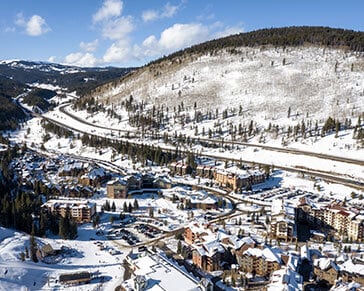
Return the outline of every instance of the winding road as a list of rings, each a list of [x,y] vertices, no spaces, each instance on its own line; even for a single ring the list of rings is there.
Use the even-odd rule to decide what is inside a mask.
[[[118,129],[103,126],[88,122],[81,118],[70,113],[66,109],[71,103],[65,103],[59,107],[59,111],[75,121],[96,129],[100,129],[107,130],[111,132],[117,132],[125,134],[118,137],[111,137],[103,135],[99,135],[83,130],[76,126],[72,126],[66,122],[62,122],[58,119],[51,118],[37,113],[31,112],[31,115],[42,118],[61,127],[84,134],[99,136],[114,141],[118,141],[122,140],[137,144],[143,144],[147,142],[147,138],[153,138],[153,134],[145,134],[142,139],[140,130],[133,131]],[[335,161],[357,166],[364,167],[364,160],[360,160],[337,156],[312,152],[289,148],[281,148],[258,144],[253,144],[235,141],[219,140],[204,138],[199,138],[189,137],[193,140],[197,140],[221,145],[222,141],[226,145],[236,145],[240,146],[258,148],[273,152],[279,152],[289,154],[318,158],[324,160]],[[326,181],[342,184],[351,187],[361,190],[364,190],[364,181],[352,178],[340,173],[314,169],[301,166],[293,166],[295,167],[281,165],[277,164],[274,164],[274,168],[286,171],[298,173],[304,176],[321,178]],[[238,163],[240,162],[249,164],[253,163],[252,160],[237,158],[227,157],[223,154],[199,152],[198,155],[204,157],[225,161],[232,161]],[[166,151],[170,151],[171,147],[159,145],[160,149]],[[272,166],[272,163],[259,162],[260,165]],[[178,150],[183,154],[190,152],[190,150]],[[169,134],[168,138],[175,138]],[[133,140],[133,138],[138,138],[141,140]]]

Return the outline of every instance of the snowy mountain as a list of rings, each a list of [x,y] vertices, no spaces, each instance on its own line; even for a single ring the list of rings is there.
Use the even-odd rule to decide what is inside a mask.
[[[262,45],[235,45],[231,40],[227,45],[219,47],[214,44],[211,49],[209,43],[200,45],[201,49],[192,48],[157,61],[135,71],[120,80],[98,88],[94,96],[118,104],[132,95],[135,100],[142,100],[155,105],[163,105],[171,111],[183,102],[185,108],[193,108],[195,101],[198,109],[207,110],[242,107],[245,113],[251,117],[258,115],[267,120],[275,120],[287,116],[287,110],[304,118],[325,119],[329,116],[342,120],[356,116],[363,111],[364,77],[364,53],[350,50],[348,46],[324,45],[317,42],[299,44],[287,42],[288,45],[269,44],[269,39],[265,39]]]
[[[75,92],[80,96],[89,93],[91,89],[116,78],[119,78],[130,71],[132,69],[126,68],[82,68],[57,64],[40,62],[34,62],[18,60],[6,60],[0,62],[0,130],[15,129],[19,121],[25,118],[22,111],[12,99],[21,94],[28,91],[32,88],[39,88],[57,91],[63,90],[63,92]],[[43,103],[42,109],[49,107],[40,95],[36,99],[28,95],[28,104],[34,105],[39,102]]]
[[[111,67],[103,68],[83,68],[52,63],[27,61],[21,60],[4,60],[0,62],[0,76],[25,84],[51,84],[51,85],[69,89],[71,91],[77,90],[81,92],[85,88],[89,87],[93,88],[103,83],[114,79],[119,78],[130,71],[130,68],[115,68]]]

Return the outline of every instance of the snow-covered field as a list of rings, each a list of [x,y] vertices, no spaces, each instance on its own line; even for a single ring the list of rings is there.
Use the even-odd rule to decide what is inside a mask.
[[[105,290],[112,290],[122,282],[123,275],[124,271],[122,266],[122,262],[126,254],[123,252],[119,255],[111,255],[108,251],[115,248],[112,242],[104,241],[106,238],[99,238],[104,244],[106,248],[102,250],[88,239],[92,237],[97,238],[95,231],[90,224],[86,224],[79,227],[77,240],[73,241],[68,241],[59,239],[43,238],[36,238],[37,243],[41,246],[50,243],[53,249],[68,248],[68,250],[64,252],[60,261],[54,264],[49,264],[41,262],[35,263],[28,259],[24,261],[20,261],[20,253],[25,251],[26,246],[29,250],[29,235],[0,227],[0,290],[47,290],[51,289],[60,290],[98,290],[99,287]],[[65,288],[57,281],[60,274],[66,274],[78,272],[79,271],[86,271],[98,274],[98,278],[94,279],[91,284]]]
[[[75,241],[65,241],[57,238],[37,239],[40,244],[50,243],[54,248],[67,247],[74,250],[74,256],[67,256],[57,264],[53,265],[42,263],[33,263],[28,260],[21,262],[19,258],[20,252],[25,250],[25,246],[29,246],[29,236],[3,228],[0,229],[0,290],[46,290],[50,288],[64,290],[56,281],[60,274],[83,271],[99,272],[99,279],[95,279],[90,285],[78,286],[73,289],[69,286],[68,290],[95,290],[100,287],[104,290],[112,290],[122,281],[123,275],[122,261],[130,249],[122,249],[123,243],[115,244],[103,237],[98,237],[90,224],[85,224],[79,228],[79,238]],[[316,193],[323,197],[329,197],[333,199],[347,200],[354,204],[362,202],[358,198],[352,199],[350,193],[355,192],[357,197],[364,193],[350,188],[335,184],[330,184],[320,181],[303,179],[295,174],[277,171],[265,186],[271,187],[275,186],[302,190]],[[172,202],[149,195],[135,196],[141,208],[140,212],[151,206],[155,208],[156,217],[164,218],[167,223],[159,227],[165,230],[170,230],[188,224],[190,220],[186,212],[180,210]],[[111,161],[112,149],[96,150],[82,145],[78,139],[59,139],[51,134],[51,139],[44,144],[48,152],[62,153],[71,153],[82,156],[95,158],[107,161]],[[25,127],[13,135],[12,139],[19,142],[26,141],[30,147],[33,142],[35,147],[39,148],[42,141],[42,137],[45,133],[41,126],[39,118],[34,118],[28,122]],[[99,135],[109,133],[107,131],[82,125],[71,119],[68,120],[66,116],[62,116],[59,120],[86,131],[100,130]],[[254,238],[259,239],[261,236],[259,231],[255,230],[247,219],[246,215],[242,215],[242,227],[245,233],[251,233]],[[129,159],[124,160],[119,156],[114,157],[115,163],[132,171],[135,167]],[[117,214],[121,211],[124,202],[132,203],[134,199],[118,200],[107,199],[116,203]],[[94,197],[91,201],[96,202],[99,209],[106,200],[106,196],[102,193],[100,197]],[[102,251],[88,239],[93,238],[103,242],[107,249]],[[252,212],[257,211],[261,208],[241,204],[239,209]],[[194,211],[194,220],[203,222],[203,211]],[[122,254],[115,256],[111,255],[108,250],[117,248],[122,250]],[[227,227],[235,234],[236,227],[233,222],[228,222]],[[179,178],[193,185],[197,183],[198,179],[190,179]],[[287,161],[293,157],[280,157],[280,159]],[[254,199],[262,199],[257,194],[250,197]],[[361,173],[362,169],[352,169],[353,172]],[[236,153],[225,153],[229,155],[236,156]],[[316,189],[318,183],[320,187],[320,191]],[[170,210],[163,214],[163,209]],[[107,216],[103,221],[108,222]],[[102,285],[100,280],[104,277]],[[252,189],[258,189],[258,185]],[[157,213],[160,208],[161,214]],[[351,167],[347,167],[348,172]]]
[[[249,147],[239,147],[239,149],[228,151],[214,150],[197,146],[192,150],[199,153],[212,154],[219,157],[240,159],[257,163],[268,163],[275,166],[293,167],[292,168],[302,167],[309,169],[329,172],[335,174],[343,175],[346,177],[364,180],[364,170],[362,166],[348,163],[329,160],[315,157],[311,157],[300,155],[295,155],[288,153],[283,153]],[[47,112],[46,116],[83,132],[88,132],[96,135],[105,136],[111,138],[118,138],[118,133],[109,129],[104,129],[80,122],[63,113],[58,110]],[[319,151],[328,144],[337,144],[337,149],[332,154],[343,155],[341,151],[345,152],[351,157],[361,159],[363,158],[363,150],[356,150],[346,151],[339,145],[339,141],[345,143],[345,138],[350,139],[349,135],[343,132],[341,138],[327,137],[323,140],[321,147],[315,147]],[[162,141],[143,141],[150,143],[155,143],[156,145],[163,146]],[[321,152],[327,153],[331,152],[329,147],[329,151],[321,150]],[[48,147],[51,149],[54,144],[49,144]],[[304,143],[303,149],[309,148]],[[31,130],[35,130],[34,125]],[[32,139],[28,139],[28,143]],[[38,130],[41,132],[41,128]],[[167,145],[165,147],[171,147]],[[45,145],[47,147],[47,142]]]
[[[150,104],[168,106],[171,112],[183,102],[186,108],[193,108],[195,101],[198,109],[205,110],[219,108],[220,112],[225,108],[237,108],[241,105],[247,118],[276,121],[287,116],[287,111],[290,106],[293,115],[298,113],[305,118],[323,120],[330,116],[341,119],[349,118],[363,111],[364,67],[364,59],[361,55],[350,51],[312,46],[297,47],[277,48],[269,47],[261,48],[237,48],[238,54],[231,54],[226,50],[218,51],[213,54],[188,56],[172,62],[166,61],[137,71],[115,86],[105,85],[102,94],[95,95],[100,100],[112,101],[116,106],[123,100],[128,99],[131,94],[135,100],[143,100]]]

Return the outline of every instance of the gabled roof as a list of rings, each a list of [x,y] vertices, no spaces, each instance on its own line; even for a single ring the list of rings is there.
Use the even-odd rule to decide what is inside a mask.
[[[326,271],[332,268],[337,272],[341,271],[340,270],[339,266],[331,259],[329,258],[319,258],[314,260],[314,266],[324,271]]]
[[[196,249],[199,253],[202,256],[206,256],[210,257],[214,256],[214,255],[219,252],[224,254],[225,250],[222,246],[219,241],[215,239],[208,242],[202,244],[202,246],[196,248]]]
[[[262,257],[264,260],[274,262],[281,263],[280,253],[279,249],[274,249],[269,247],[265,247],[263,250],[258,248],[250,248],[243,253],[245,255],[258,257]]]

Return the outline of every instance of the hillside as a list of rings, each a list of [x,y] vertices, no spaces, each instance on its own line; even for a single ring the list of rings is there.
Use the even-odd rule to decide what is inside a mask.
[[[71,92],[75,90],[79,96],[87,93],[91,90],[104,83],[120,77],[129,72],[132,68],[115,68],[111,67],[105,68],[83,68],[52,63],[26,61],[20,60],[6,60],[4,61],[0,61],[0,75],[25,84],[31,84],[35,83],[40,84],[50,84],[64,88],[66,88]]]
[[[25,119],[25,114],[12,99],[25,92],[28,92],[23,101],[30,106],[36,106],[45,112],[50,106],[49,99],[57,93],[44,89],[36,89],[39,87],[48,87],[56,90],[61,88],[65,91],[71,92],[75,92],[80,96],[87,94],[93,89],[101,84],[122,76],[132,70],[127,68],[81,68],[48,63],[23,61],[19,60],[12,60],[8,61],[0,61],[0,131],[5,130],[13,130],[17,128],[19,121]],[[29,88],[36,88],[30,92]]]
[[[185,108],[192,108],[196,101],[197,108],[203,111],[228,108],[237,108],[241,105],[246,116],[251,118],[259,114],[264,119],[275,120],[287,116],[288,109],[298,117],[322,120],[330,116],[341,120],[358,116],[363,110],[364,76],[364,61],[363,52],[350,50],[355,48],[363,49],[363,33],[324,28],[320,29],[321,37],[315,34],[309,37],[310,28],[296,28],[295,38],[289,32],[285,37],[281,36],[287,29],[275,30],[264,30],[260,33],[254,33],[262,36],[245,43],[249,33],[212,41],[176,53],[166,58],[154,62],[130,74],[123,78],[96,89],[93,95],[106,103],[111,102],[117,105],[131,96],[136,100],[159,106],[169,107],[170,112],[177,108],[182,102]],[[351,47],[350,39],[354,40]]]

